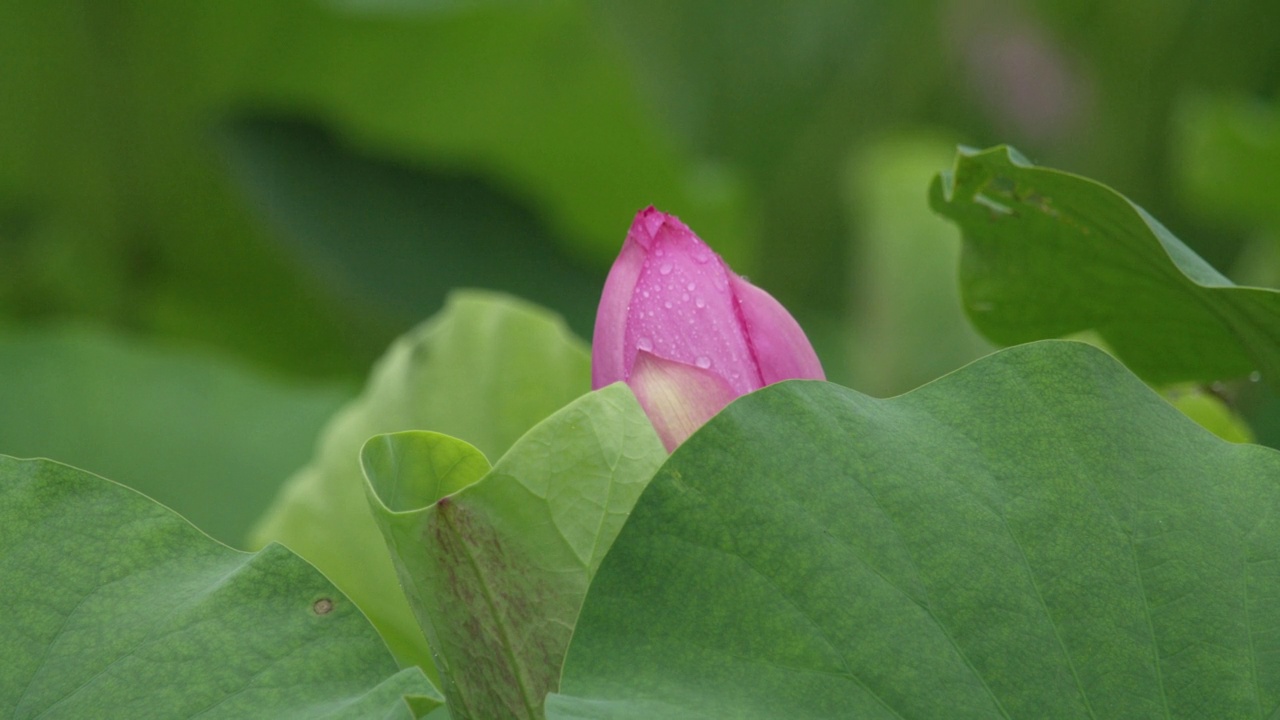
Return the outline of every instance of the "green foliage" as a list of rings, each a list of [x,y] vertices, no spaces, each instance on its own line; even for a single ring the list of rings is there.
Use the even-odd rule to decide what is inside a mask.
[[[620,55],[594,27],[587,3],[469,4],[409,19],[304,0],[233,0],[205,5],[146,2],[46,4],[3,1],[1,96],[22,99],[0,118],[0,309],[0,316],[27,318],[80,316],[147,332],[209,342],[298,373],[328,375],[356,374],[401,327],[426,313],[460,278],[435,275],[444,269],[524,259],[550,245],[601,268],[611,259],[634,211],[651,202],[678,209],[734,256],[747,237],[740,199],[731,187],[704,187],[695,162],[679,153],[665,128],[651,121]],[[353,154],[387,160],[387,166],[341,177],[324,147],[245,142],[238,118],[294,117],[336,132]],[[348,224],[324,222],[322,239],[304,234],[323,218],[367,214],[369,195],[388,192],[420,202],[386,201],[370,235]],[[396,278],[415,264],[433,269],[419,283],[391,282],[353,301],[351,290],[367,286],[370,265]],[[316,260],[275,242],[281,229],[308,250],[325,245],[353,264],[328,263],[329,274],[316,275]],[[572,292],[549,292],[575,320],[591,313],[581,268]],[[323,192],[282,194],[262,176],[272,168]],[[527,220],[542,230],[503,237],[503,223]],[[482,281],[517,292],[511,273],[491,272]],[[484,234],[483,243],[459,242],[457,215],[469,215],[463,234]],[[253,202],[283,227],[263,227]],[[468,204],[451,213],[439,208],[460,198]],[[241,187],[228,175],[224,155],[229,155]]]
[[[1271,449],[1225,443],[1187,420],[1112,359],[1086,344],[1052,341],[1004,350],[904,396],[882,401],[830,384],[795,381],[767,388],[731,405],[673,454],[641,498],[590,588],[567,659],[561,693],[548,702],[548,718],[739,718],[936,717],[961,718],[1176,717],[1265,717],[1280,699],[1280,667],[1274,662],[1277,577],[1272,570],[1280,527],[1273,520],[1280,507],[1280,455]]]
[[[255,546],[280,539],[330,578],[277,545],[248,556],[215,544],[169,512],[114,485],[45,461],[0,460],[0,596],[16,601],[0,626],[0,716],[449,717],[441,698],[412,666],[398,674],[356,608],[365,611],[402,666],[439,664],[454,717],[1266,717],[1280,701],[1272,575],[1275,453],[1207,435],[1170,407],[1234,442],[1280,444],[1279,2],[1001,0],[737,4],[724,1],[225,0],[217,3],[0,1],[0,453],[48,455],[136,482],[138,487],[233,543],[292,472],[254,534]],[[456,285],[506,291],[550,307],[582,336],[589,332],[606,267],[636,210],[651,203],[680,216],[741,271],[793,309],[823,358],[830,380],[772,388],[734,404],[667,460],[607,557],[603,555],[643,486],[664,459],[636,405],[622,386],[589,394],[587,349],[553,313],[487,292],[448,295]],[[965,151],[932,190],[932,202],[954,224],[925,212],[921,190],[951,144],[1009,142],[1034,158],[1123,187],[1030,165],[1005,149]],[[374,369],[360,397],[317,430],[348,394],[338,385],[296,385],[290,376],[354,381],[392,338],[446,301],[445,311],[400,339]],[[958,368],[998,345],[1087,331],[1163,395],[1145,389],[1113,361],[1071,342],[1019,347]],[[205,347],[270,367],[277,376],[201,355]],[[1135,204],[1144,205],[1186,238],[1186,246]]]
[[[577,332],[589,336],[603,280],[602,274],[570,259],[539,218],[511,197],[477,178],[459,173],[431,172],[360,152],[305,122],[242,118],[224,128],[225,144],[237,176],[268,218],[296,245],[295,251],[328,279],[330,286],[405,326],[418,321],[426,310],[441,306],[448,292],[455,287],[497,287],[562,313]]]
[[[1280,185],[1280,108],[1252,99],[1197,96],[1184,100],[1177,117],[1177,136],[1173,148],[1176,157],[1177,179],[1181,183],[1182,194],[1200,213],[1224,224],[1238,227],[1261,226],[1280,236],[1280,204],[1277,200],[1277,189]]]
[[[222,358],[206,357],[196,352],[158,346],[82,326],[0,334],[0,452],[13,456],[53,458],[114,477],[131,478],[132,487],[169,506],[224,543],[241,546],[250,527],[268,505],[283,479],[306,460],[323,423],[350,395],[340,387],[284,382]]]
[[[241,96],[285,98],[312,109],[362,144],[447,167],[464,164],[483,169],[501,185],[533,200],[551,223],[556,235],[577,255],[605,264],[613,258],[632,214],[648,202],[680,208],[732,251],[742,235],[741,207],[732,192],[708,192],[699,187],[691,162],[679,153],[667,130],[654,122],[634,88],[619,52],[592,24],[593,9],[587,2],[525,3],[471,3],[407,19],[395,13],[357,12],[297,2],[265,3],[243,0],[218,4],[217,15],[226,20],[237,19],[263,30],[247,49],[239,29],[230,25],[208,48],[219,59],[263,53],[275,47],[278,37],[266,31],[305,15],[307,23],[293,26],[288,56],[266,67],[240,64],[234,77]],[[380,75],[391,67],[403,83]]]
[[[0,95],[16,99],[0,119],[0,315],[19,318],[85,317],[131,330],[216,344],[249,357],[309,375],[353,374],[375,356],[387,332],[336,301],[271,243],[227,177],[210,136],[210,126],[232,101],[235,73],[246,69],[235,57],[267,37],[247,23],[253,16],[228,2],[210,6],[129,1],[109,5],[93,2],[50,4],[5,0],[1,7],[0,40],[6,72],[0,75]],[[272,72],[258,63],[256,72]]]
[[[253,554],[234,551],[210,539],[175,513],[131,490],[74,468],[45,460],[18,460],[0,455],[0,577],[4,578],[5,618],[0,625],[0,713],[13,718],[373,718],[413,718],[444,700],[416,668],[399,671],[385,646],[355,606],[313,568],[278,544]]]
[[[1223,399],[1204,386],[1188,385],[1179,385],[1166,388],[1162,394],[1176,408],[1206,429],[1223,439],[1231,442],[1244,443],[1256,442],[1253,430]]]
[[[855,360],[858,389],[879,396],[903,393],[969,362],[994,349],[976,333],[965,318],[957,292],[956,267],[961,247],[959,233],[942,218],[921,211],[921,190],[954,153],[954,144],[917,133],[878,140],[848,162],[849,201],[858,237],[865,238],[856,257],[856,269],[851,284],[856,310],[852,327],[842,327],[842,340]]]
[[[414,610],[429,639],[454,719],[541,718],[544,695],[558,687],[560,670],[581,603],[592,578],[642,490],[667,456],[664,448],[630,390],[621,383],[583,396],[529,431],[490,469],[480,452],[461,441],[430,432],[375,436],[362,452],[373,509]]]
[[[965,244],[960,266],[962,299],[971,320],[992,341],[1007,345],[1093,329],[1135,373],[1155,383],[1195,380],[1205,382],[1243,376],[1257,369],[1268,382],[1280,382],[1280,291],[1236,286],[1206,263],[1152,217],[1119,194],[1099,183],[1063,172],[1035,167],[1007,147],[960,152],[954,169],[935,180],[930,197],[934,208],[961,226]]]
[[[314,460],[292,477],[254,534],[258,544],[279,540],[324,572],[365,611],[401,661],[432,667],[424,637],[401,590],[385,544],[369,510],[359,460],[360,448],[372,435],[423,428],[464,439],[488,457],[500,457],[525,431],[590,388],[589,357],[582,343],[568,333],[560,320],[537,308],[503,296],[474,292],[455,294],[442,313],[399,340],[378,363],[362,395],[339,413],[325,430]]]

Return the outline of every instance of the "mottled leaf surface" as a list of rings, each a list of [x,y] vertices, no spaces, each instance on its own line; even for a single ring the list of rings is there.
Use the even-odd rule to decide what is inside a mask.
[[[1085,344],[1051,340],[1001,351],[903,396],[880,400],[828,383],[792,381],[737,400],[678,449],[651,482],[592,583],[567,657],[560,693],[548,699],[548,718],[1267,718],[1280,707],[1280,522],[1280,454],[1270,449],[1221,441],[1179,413],[1109,356]]]
[[[430,639],[453,718],[541,718],[544,696],[557,688],[563,658],[588,584],[643,489],[667,456],[663,446],[629,388],[620,383],[585,395],[532,429],[481,479],[474,481],[489,468],[477,451],[462,441],[432,433],[413,432],[373,437],[363,454],[373,508],[415,612]]]
[[[398,583],[387,548],[368,508],[360,464],[360,448],[372,435],[409,430],[430,430],[461,438],[490,458],[499,458],[527,430],[589,389],[589,355],[584,344],[569,333],[557,316],[499,293],[456,292],[441,313],[397,341],[377,364],[362,395],[339,412],[324,431],[314,459],[290,479],[254,533],[257,543],[280,541],[317,566],[362,608],[402,662],[432,666],[427,644]]]
[[[11,718],[307,718],[413,718],[444,700],[416,667],[399,671],[391,653],[356,607],[313,567],[277,544],[250,555],[219,544],[172,511],[123,486],[56,462],[0,457],[0,593],[4,609],[0,631],[0,715]]]

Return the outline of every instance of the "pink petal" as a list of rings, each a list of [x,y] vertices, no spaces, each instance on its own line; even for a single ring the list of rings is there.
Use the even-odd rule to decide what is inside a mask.
[[[628,383],[667,449],[670,453],[707,421],[739,395],[719,375],[698,367],[668,360],[643,351],[638,354]]]
[[[632,292],[623,345],[630,352],[647,352],[664,359],[707,370],[718,375],[739,395],[762,387],[762,382],[751,353],[730,284],[733,276],[718,256],[676,218],[655,211],[633,227],[643,224],[649,233],[648,252]],[[629,363],[625,368],[628,373],[635,373]],[[661,216],[661,222],[654,222],[656,216]]]
[[[615,382],[626,379],[634,349],[625,347],[625,331],[631,298],[648,252],[651,233],[646,229],[656,211],[651,206],[637,214],[618,257],[615,261],[606,280],[597,313],[592,342],[592,389],[598,389]]]
[[[748,338],[765,385],[789,379],[808,379],[825,380],[825,374],[814,350],[800,326],[781,304],[770,295],[741,278],[731,274],[730,283],[736,296]]]

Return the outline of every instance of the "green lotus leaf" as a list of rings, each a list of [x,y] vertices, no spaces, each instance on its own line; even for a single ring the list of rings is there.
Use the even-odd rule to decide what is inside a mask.
[[[498,458],[530,428],[589,389],[589,355],[583,343],[571,335],[557,316],[504,295],[472,291],[454,293],[442,313],[397,341],[376,366],[362,395],[337,414],[324,432],[313,460],[290,479],[253,535],[259,544],[278,540],[314,564],[350,596],[377,627],[401,662],[418,664],[434,673],[429,648],[401,589],[385,543],[369,509],[360,463],[360,448],[372,435],[409,430],[431,430],[463,439],[488,457]]]
[[[563,658],[589,583],[639,495],[668,455],[630,389],[619,383],[582,397],[530,430],[491,470],[481,454],[463,441],[433,433],[411,432],[377,436],[366,445],[363,455],[373,508],[415,612],[430,639],[454,719],[542,718],[544,697],[557,688]]]
[[[444,701],[418,668],[401,669],[361,612],[319,572],[284,547],[273,544],[257,553],[243,553],[219,544],[172,511],[128,488],[56,462],[0,457],[0,564],[5,612],[0,635],[0,716],[15,718],[262,718],[417,718]]]
[[[1271,383],[1280,382],[1280,291],[1234,285],[1183,244],[1150,215],[1118,193],[1094,181],[1060,171],[1034,167],[1009,147],[981,151],[961,150],[954,169],[936,179],[931,190],[932,206],[960,226],[965,241],[960,264],[961,290],[966,311],[977,328],[996,344],[1011,345],[1093,329],[1134,372],[1151,382],[1208,381],[1244,376],[1255,370]]]
[[[174,509],[213,537],[232,546],[243,547],[249,529],[272,500],[283,480],[310,456],[316,436],[329,417],[355,393],[352,387],[286,382],[229,359],[135,339],[80,325],[6,331],[0,340],[0,453],[21,457],[48,457],[110,477],[128,478],[131,487]]]
[[[571,718],[1268,718],[1280,704],[1280,482],[1280,452],[1221,440],[1185,417],[1105,353],[1083,343],[1047,341],[1001,351],[908,394],[882,401],[829,383],[793,380],[737,400],[681,446],[652,480],[592,583],[565,663],[560,692],[546,703],[551,720]]]

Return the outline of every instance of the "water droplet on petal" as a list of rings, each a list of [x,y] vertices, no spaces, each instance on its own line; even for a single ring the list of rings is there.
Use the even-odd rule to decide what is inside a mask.
[[[706,302],[702,296],[698,296],[695,300],[695,304],[697,308],[703,308],[706,306]]]
[[[652,351],[653,347],[652,341],[646,337],[642,337],[638,339],[637,344],[639,350],[647,352]]]
[[[642,295],[645,299],[650,297],[650,292],[646,290],[642,291]]]
[[[673,307],[672,302],[668,301],[664,303],[664,307],[667,309],[671,309]]]
[[[659,268],[659,272],[663,275],[667,275],[671,273],[673,268],[672,264],[669,262],[663,262]]]
[[[687,290],[693,292],[696,288],[696,283],[690,281],[687,285]]]
[[[706,369],[710,368],[712,363],[709,357],[704,356],[700,356],[696,359],[695,363],[698,367],[702,369]]]
[[[688,301],[690,297],[688,293],[683,293],[682,296],[682,301],[686,302]]]

